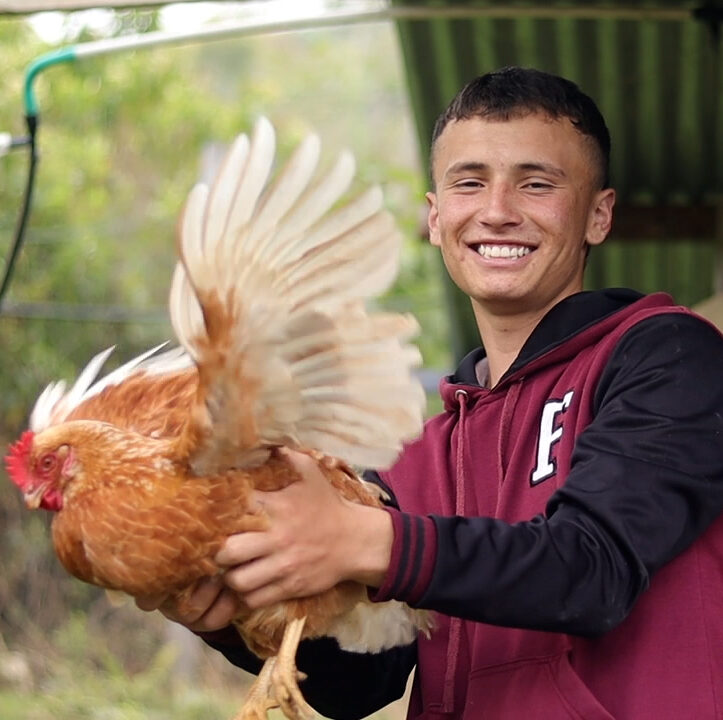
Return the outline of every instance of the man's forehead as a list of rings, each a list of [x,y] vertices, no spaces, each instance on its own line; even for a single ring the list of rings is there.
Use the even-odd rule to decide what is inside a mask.
[[[496,153],[508,153],[510,163],[515,165],[542,164],[558,167],[573,159],[578,150],[593,150],[594,142],[579,132],[568,117],[556,118],[544,113],[528,113],[506,118],[473,116],[450,121],[435,142],[431,159],[433,173],[446,173],[450,168],[468,163],[485,164],[490,156]],[[439,166],[440,160],[445,166]]]
[[[451,120],[444,129],[438,138],[435,144],[443,143],[449,138],[462,133],[467,134],[476,130],[482,132],[488,127],[491,131],[509,128],[511,133],[519,132],[521,141],[529,134],[530,129],[537,126],[544,132],[549,132],[557,129],[564,133],[573,132],[578,136],[582,137],[570,118],[563,116],[556,117],[540,112],[527,112],[506,117],[475,115]]]

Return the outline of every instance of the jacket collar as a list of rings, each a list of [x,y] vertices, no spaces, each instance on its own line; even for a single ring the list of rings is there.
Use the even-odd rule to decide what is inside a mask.
[[[532,361],[608,316],[629,306],[643,297],[641,293],[629,289],[616,288],[596,291],[584,291],[564,298],[545,315],[524,344],[518,356],[501,380],[514,373]],[[486,354],[483,347],[478,347],[465,356],[454,373],[443,379],[442,383],[478,386],[475,366]]]

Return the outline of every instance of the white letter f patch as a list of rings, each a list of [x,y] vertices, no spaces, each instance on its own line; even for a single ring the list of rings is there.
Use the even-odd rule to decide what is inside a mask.
[[[561,401],[555,400],[548,400],[543,409],[540,425],[537,456],[537,465],[531,476],[531,485],[535,485],[553,476],[556,470],[556,464],[551,454],[553,444],[559,441],[563,433],[562,425],[555,427],[557,416],[565,411],[570,405],[573,395],[573,390],[566,393]]]

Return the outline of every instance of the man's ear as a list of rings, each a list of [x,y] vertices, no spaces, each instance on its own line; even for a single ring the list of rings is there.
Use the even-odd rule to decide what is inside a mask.
[[[585,241],[589,245],[598,245],[603,242],[611,230],[613,215],[613,209],[615,202],[615,190],[611,188],[607,188],[597,192],[591,204],[586,231]]]
[[[436,194],[432,192],[427,192],[425,196],[428,206],[428,216],[427,220],[429,235],[429,241],[433,246],[440,247],[441,243],[439,231],[438,220],[439,219]]]

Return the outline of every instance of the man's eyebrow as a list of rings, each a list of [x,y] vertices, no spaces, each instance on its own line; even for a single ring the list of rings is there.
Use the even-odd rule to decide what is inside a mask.
[[[516,170],[524,172],[538,172],[565,179],[567,175],[563,169],[555,165],[548,163],[531,161],[522,163],[515,165]],[[475,161],[460,161],[450,166],[445,173],[447,177],[451,176],[454,177],[468,173],[483,173],[489,171],[490,166],[486,163]]]
[[[461,161],[452,165],[446,170],[445,175],[458,175],[470,172],[481,172],[486,171],[490,168],[487,164],[474,161]]]
[[[564,170],[554,165],[548,163],[532,162],[527,163],[521,163],[516,166],[518,169],[527,172],[540,172],[562,178],[566,178],[567,176]]]

